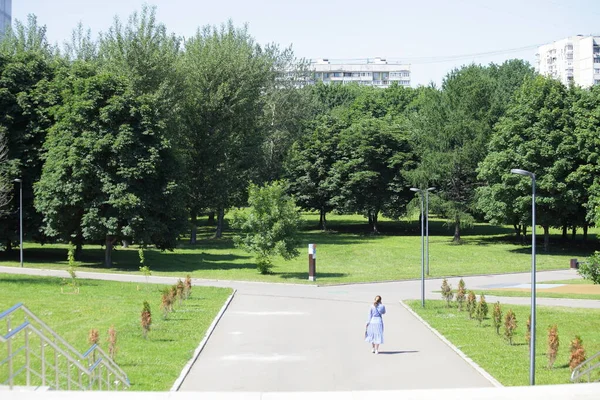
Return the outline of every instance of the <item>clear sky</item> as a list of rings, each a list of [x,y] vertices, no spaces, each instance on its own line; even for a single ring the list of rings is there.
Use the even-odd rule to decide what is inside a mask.
[[[147,4],[156,5],[158,18],[171,31],[182,36],[192,36],[199,26],[220,24],[231,18],[236,26],[248,23],[250,32],[260,44],[275,42],[283,46],[292,45],[296,56],[305,58],[358,59],[380,57],[411,64],[412,86],[434,82],[439,84],[448,70],[472,62],[484,64],[491,62],[499,63],[511,58],[521,58],[535,64],[535,46],[577,34],[600,34],[600,0],[402,0],[376,2],[352,0],[225,0],[218,1],[182,0],[148,0]],[[12,0],[13,19],[24,21],[29,13],[37,15],[39,23],[46,25],[49,42],[61,44],[69,39],[72,31],[80,21],[95,34],[108,29],[117,14],[124,22],[133,11],[141,9],[142,0]]]

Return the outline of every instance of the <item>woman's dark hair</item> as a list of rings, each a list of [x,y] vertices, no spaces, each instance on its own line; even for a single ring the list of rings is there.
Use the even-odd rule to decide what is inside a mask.
[[[376,308],[379,303],[380,305],[382,300],[381,296],[377,295],[375,298],[374,305]]]

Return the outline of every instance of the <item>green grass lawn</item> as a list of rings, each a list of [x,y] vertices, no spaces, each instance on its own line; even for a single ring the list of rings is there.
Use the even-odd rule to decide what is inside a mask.
[[[272,274],[260,275],[256,270],[253,256],[233,247],[232,232],[227,230],[222,239],[212,239],[214,227],[205,225],[200,227],[198,244],[192,245],[183,237],[174,252],[146,251],[146,263],[155,275],[184,275],[189,273],[192,277],[209,279],[307,283],[308,271],[307,244],[317,243],[317,282],[323,284],[411,279],[421,276],[420,224],[416,221],[393,221],[382,219],[379,229],[382,234],[370,235],[367,221],[360,215],[330,215],[327,233],[316,230],[319,215],[303,213],[304,225],[301,234],[300,258],[288,261],[277,258]],[[453,230],[448,228],[442,221],[432,220],[430,224],[430,276],[435,277],[529,271],[531,246],[515,241],[511,228],[478,224],[462,233],[463,244],[457,245],[451,242]],[[538,249],[537,270],[546,270],[569,268],[569,258],[585,258],[597,248],[596,231],[590,230],[588,244],[561,242],[556,231],[549,254]],[[84,248],[83,257],[78,270],[138,273],[139,262],[136,245],[126,249],[118,246],[113,255],[114,264],[112,269],[103,268],[103,249],[97,245],[89,245]],[[67,247],[59,244],[45,245],[26,243],[24,253],[25,267],[66,269]],[[18,250],[8,254],[0,255],[0,265],[18,266]]]
[[[421,308],[419,300],[405,302],[433,327],[505,386],[529,385],[529,349],[525,340],[526,324],[530,311],[529,306],[502,305],[503,314],[511,309],[515,312],[518,326],[512,346],[501,336],[497,335],[491,319],[486,319],[480,327],[477,320],[469,320],[466,311],[460,312],[455,308],[447,309],[445,301],[427,301],[425,309]],[[568,366],[569,356],[569,343],[577,334],[581,337],[588,357],[600,352],[600,331],[598,325],[600,310],[537,306],[536,362],[536,384],[563,384],[569,382],[571,372]],[[548,369],[547,352],[547,328],[553,324],[557,324],[560,343],[557,359],[552,369]],[[489,304],[490,316],[493,310],[493,304]]]
[[[116,362],[127,374],[132,384],[131,391],[164,391],[170,388],[202,339],[215,316],[231,293],[231,289],[204,287],[193,287],[191,297],[184,301],[165,321],[160,315],[160,291],[165,285],[140,284],[127,283],[89,280],[80,280],[80,294],[68,294],[69,289],[65,286],[65,293],[61,293],[61,279],[0,274],[0,312],[5,310],[17,303],[22,302],[43,321],[82,353],[89,347],[88,334],[91,329],[97,329],[100,334],[100,345],[107,352],[107,331],[113,324],[117,332],[117,349]],[[152,313],[152,325],[147,339],[143,339],[140,321],[143,300],[150,302]],[[0,366],[0,378],[6,373],[6,366]],[[3,343],[0,347],[0,354],[7,354]],[[22,320],[13,320],[13,325],[22,324]]]

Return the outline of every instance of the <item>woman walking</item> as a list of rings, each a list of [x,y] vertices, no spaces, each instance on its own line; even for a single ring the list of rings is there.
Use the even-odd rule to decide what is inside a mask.
[[[373,304],[370,308],[365,333],[365,341],[372,344],[372,353],[377,354],[379,353],[379,345],[384,343],[384,338],[383,334],[384,328],[382,315],[386,312],[385,306],[382,303],[381,295],[376,296]]]

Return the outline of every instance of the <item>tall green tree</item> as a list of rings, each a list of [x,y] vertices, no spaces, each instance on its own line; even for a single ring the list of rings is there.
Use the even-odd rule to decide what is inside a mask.
[[[531,181],[509,172],[513,168],[519,168],[533,172],[536,176],[536,222],[544,228],[544,249],[549,250],[549,227],[562,225],[561,215],[569,210],[572,204],[571,193],[565,180],[569,173],[573,168],[573,148],[570,142],[573,136],[567,90],[559,81],[539,76],[531,80],[526,81],[515,97],[506,114],[497,125],[489,147],[490,152],[479,167],[479,177],[491,187],[480,193],[481,197],[490,197],[489,204],[501,207],[508,217],[518,217],[521,225],[531,221]]]
[[[55,94],[51,89],[50,83],[54,78],[58,60],[54,56],[54,50],[48,43],[46,37],[46,27],[38,25],[35,16],[29,16],[26,24],[16,21],[14,29],[10,30],[0,43],[0,129],[6,133],[8,152],[4,170],[10,181],[16,178],[22,179],[23,191],[23,200],[24,232],[26,239],[44,240],[39,232],[43,217],[33,208],[33,183],[40,179],[42,165],[43,145],[48,130],[53,122],[48,110],[56,104]],[[0,218],[0,237],[5,249],[10,250],[13,244],[18,241],[18,199],[13,197],[9,212]]]
[[[419,166],[410,177],[414,184],[420,187],[433,186],[437,187],[436,194],[439,199],[436,211],[448,219],[449,223],[454,226],[453,241],[460,242],[461,227],[468,226],[474,222],[473,213],[475,202],[475,190],[477,183],[476,166],[486,155],[486,146],[492,131],[492,118],[490,114],[494,83],[485,67],[471,65],[451,72],[444,80],[441,91],[428,90],[420,101],[420,109],[413,119],[413,128],[421,161]]]
[[[256,177],[261,157],[264,134],[259,128],[264,111],[263,92],[275,76],[272,57],[257,44],[245,28],[236,28],[231,21],[220,27],[204,27],[186,42],[185,54],[182,61],[186,87],[186,93],[184,118],[186,129],[186,141],[188,153],[189,189],[188,201],[193,225],[199,212],[208,208],[216,210],[218,218],[215,237],[221,237],[225,210],[235,205],[240,205],[244,202],[249,181]]]
[[[47,152],[41,178],[35,186],[35,207],[44,215],[45,231],[49,236],[57,236],[67,240],[82,238],[89,241],[103,240],[105,247],[105,266],[112,264],[112,247],[116,240],[126,238],[142,244],[153,244],[162,249],[172,249],[184,223],[184,206],[177,182],[177,159],[154,96],[139,95],[128,79],[107,73],[97,73],[92,65],[82,63],[75,64],[63,85],[61,106],[56,108],[56,121],[44,146]]]

